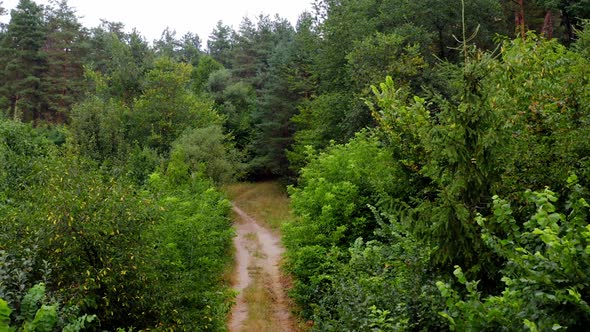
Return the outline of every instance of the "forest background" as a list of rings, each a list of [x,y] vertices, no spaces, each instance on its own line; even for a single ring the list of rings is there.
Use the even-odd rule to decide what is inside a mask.
[[[457,330],[579,330],[590,323],[590,228],[588,224],[588,187],[590,179],[590,31],[583,26],[590,15],[589,0],[475,1],[317,0],[312,13],[303,13],[295,27],[280,17],[259,16],[255,21],[245,18],[237,31],[219,22],[203,48],[200,37],[190,33],[180,37],[167,28],[160,39],[149,44],[137,30],[127,34],[122,23],[104,21],[98,28],[84,28],[66,1],[55,1],[45,8],[29,0],[21,0],[0,33],[0,108],[5,113],[0,123],[0,299],[0,325],[31,331],[140,329],[223,330],[232,294],[224,277],[231,260],[230,204],[216,186],[235,180],[280,179],[289,185],[296,219],[283,227],[287,269],[295,280],[291,294],[302,318],[313,322],[312,329],[324,331]]]

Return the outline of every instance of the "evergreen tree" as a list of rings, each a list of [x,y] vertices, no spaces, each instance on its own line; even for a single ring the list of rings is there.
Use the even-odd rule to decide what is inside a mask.
[[[46,27],[47,31],[44,50],[47,56],[47,69],[43,77],[43,94],[47,109],[44,115],[46,119],[61,122],[65,121],[64,116],[71,108],[74,103],[79,100],[84,89],[84,74],[83,61],[88,51],[84,42],[85,33],[77,18],[74,10],[68,5],[66,0],[53,0],[47,9],[46,18]]]
[[[258,48],[262,45],[258,45],[256,40],[257,34],[257,30],[253,22],[249,18],[244,17],[234,38],[234,41],[232,49],[232,63],[231,65],[233,76],[245,82],[252,83],[257,73],[257,69],[256,62],[261,60],[258,56]]]
[[[180,43],[179,60],[186,63],[189,63],[195,66],[199,63],[199,59],[202,53],[201,48],[201,40],[199,36],[190,32],[189,32],[181,37]]]
[[[6,31],[0,44],[0,55],[2,87],[0,91],[7,104],[9,116],[26,120],[35,120],[39,118],[42,99],[41,86],[41,80],[45,67],[45,55],[42,51],[45,40],[43,21],[43,9],[31,0],[21,0],[16,8],[11,11],[11,18]]]
[[[217,25],[213,30],[211,34],[207,43],[208,52],[214,59],[222,64],[226,68],[231,68],[231,52],[233,45],[233,33],[232,29],[228,25],[224,25],[222,21],[218,21]]]
[[[294,51],[291,39],[286,39],[275,47],[269,62],[270,67],[262,80],[263,86],[259,93],[260,94],[256,110],[253,115],[253,121],[255,125],[253,137],[252,149],[255,156],[251,164],[255,176],[262,177],[287,176],[289,167],[286,151],[291,146],[295,129],[291,119],[297,111],[296,107],[300,98],[298,94],[289,87],[289,71]]]
[[[97,80],[104,81],[100,92],[105,98],[116,97],[128,105],[132,105],[135,98],[139,97],[143,89],[145,73],[153,67],[154,53],[145,39],[135,29],[131,34],[127,34],[123,31],[124,25],[117,23],[104,21],[99,27],[92,29],[90,37],[88,41],[90,52],[86,61],[91,69],[98,74]]]
[[[157,56],[163,57],[167,57],[171,59],[177,59],[180,48],[180,42],[176,38],[176,31],[166,27],[164,31],[163,31],[159,40],[154,40],[154,50]]]

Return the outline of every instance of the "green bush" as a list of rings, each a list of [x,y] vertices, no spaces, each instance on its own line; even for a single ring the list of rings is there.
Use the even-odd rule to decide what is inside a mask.
[[[467,281],[460,267],[456,266],[455,275],[459,282],[465,286],[468,295],[464,296],[442,281],[437,284],[447,303],[447,309],[440,314],[450,322],[452,328],[457,331],[518,331],[526,328],[532,331],[550,331],[563,329],[584,330],[590,323],[590,240],[590,227],[588,220],[590,205],[586,200],[588,196],[576,182],[576,177],[570,177],[570,183],[573,190],[568,200],[567,209],[562,213],[558,212],[555,207],[558,197],[548,189],[542,192],[527,192],[525,197],[537,207],[535,213],[522,224],[514,219],[510,204],[505,200],[494,197],[494,215],[488,218],[479,217],[478,221],[483,228],[482,236],[488,245],[508,261],[502,271],[505,287],[501,294],[484,296],[477,290],[478,282]],[[499,235],[493,232],[499,226],[502,231]]]
[[[227,183],[234,179],[241,169],[238,151],[232,146],[225,135],[224,135],[220,126],[215,125],[203,128],[194,128],[186,130],[172,145],[172,150],[171,154],[177,154],[182,155],[191,172],[199,173],[209,178],[218,184]]]
[[[334,145],[311,161],[302,171],[299,186],[290,188],[294,213],[298,216],[297,220],[284,226],[284,243],[288,249],[286,267],[296,277],[295,286],[291,294],[302,307],[306,316],[311,316],[311,306],[318,303],[325,294],[330,292],[329,286],[332,281],[332,273],[342,266],[338,262],[348,260],[347,250],[360,236],[368,240],[375,238],[373,233],[379,226],[368,204],[389,207],[392,195],[405,191],[404,174],[396,165],[387,150],[381,148],[378,139],[367,133],[361,133],[346,145]]]
[[[49,303],[44,284],[40,283],[29,289],[23,298],[20,307],[20,313],[16,316],[15,321],[21,327],[15,328],[10,327],[12,309],[9,306],[7,302],[0,298],[0,331],[45,332],[52,332],[58,329],[67,332],[77,332],[94,327],[96,319],[95,315],[85,315],[77,317],[67,317],[66,311],[60,310],[58,303]]]
[[[167,328],[189,331],[222,330],[225,326],[225,319],[229,309],[229,299],[232,294],[222,282],[221,275],[230,263],[231,257],[230,251],[233,234],[229,217],[230,203],[222,194],[213,187],[210,181],[197,176],[192,177],[188,176],[180,181],[177,173],[175,178],[167,174],[173,169],[188,172],[188,167],[182,159],[173,159],[165,175],[155,173],[150,177],[149,188],[158,198],[159,204],[163,210],[162,219],[144,233],[144,239],[154,247],[148,251],[152,259],[152,264],[145,267],[152,284],[158,286],[152,288],[150,298],[160,317],[160,325]]]

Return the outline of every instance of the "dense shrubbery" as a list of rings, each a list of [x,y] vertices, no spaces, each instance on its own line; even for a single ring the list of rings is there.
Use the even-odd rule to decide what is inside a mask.
[[[43,135],[49,131],[40,131],[22,123],[0,119],[0,297],[7,301],[1,308],[3,316],[0,324],[19,325],[46,324],[39,332],[65,328],[70,322],[85,325],[89,329],[150,328],[194,331],[223,329],[231,295],[221,277],[228,263],[232,232],[228,217],[230,205],[209,178],[222,183],[233,176],[231,161],[236,160],[218,125],[219,118],[206,102],[202,103],[186,88],[191,67],[161,60],[149,75],[153,85],[131,110],[118,100],[93,97],[75,106],[65,145],[57,146]],[[40,282],[44,283],[43,305],[21,314],[27,300],[27,291]],[[155,131],[143,130],[151,122],[163,125]],[[151,112],[151,118],[141,115],[142,109]],[[173,105],[175,110],[166,111],[166,103]],[[92,321],[86,316],[77,317],[85,314],[97,316]],[[158,85],[166,82],[166,92]]]
[[[288,249],[287,269],[296,277],[293,297],[300,305],[304,316],[315,321],[314,329],[325,331],[344,330],[522,330],[545,330],[559,327],[578,329],[588,323],[587,228],[589,113],[588,59],[556,42],[538,38],[531,34],[524,40],[504,41],[499,56],[466,50],[468,56],[462,66],[446,66],[441,69],[449,79],[449,98],[433,93],[428,98],[412,97],[408,89],[396,88],[391,78],[373,90],[376,98],[368,103],[378,124],[373,133],[358,136],[346,144],[333,146],[311,160],[301,172],[299,187],[291,190],[294,210],[300,219],[286,226],[284,239]],[[525,193],[526,189],[542,190],[546,187],[555,188],[559,195],[549,192]],[[466,285],[467,291],[454,291],[461,284]],[[388,216],[383,223],[381,214]]]
[[[233,234],[228,216],[231,204],[219,191],[215,190],[210,181],[188,171],[188,166],[184,161],[173,158],[167,168],[165,174],[155,173],[151,175],[148,188],[158,199],[163,215],[162,219],[144,233],[146,242],[153,246],[147,250],[151,257],[150,265],[146,267],[150,283],[157,286],[150,289],[150,301],[163,326],[183,331],[210,330],[224,330],[226,315],[229,309],[229,299],[232,295],[231,290],[221,287],[221,275],[231,261],[230,245]]]
[[[520,330],[526,327],[532,331],[546,331],[563,329],[584,330],[590,322],[590,309],[588,305],[590,281],[590,228],[588,220],[590,206],[586,200],[588,194],[577,183],[577,177],[569,177],[572,193],[568,199],[564,213],[557,212],[555,204],[559,198],[548,189],[541,192],[526,192],[527,201],[533,203],[536,209],[524,224],[520,225],[514,218],[510,203],[494,196],[494,214],[488,219],[479,216],[478,222],[482,228],[482,237],[497,254],[505,258],[507,262],[502,270],[504,289],[501,294],[483,296],[477,288],[478,282],[468,281],[458,265],[454,271],[459,283],[465,286],[468,295],[464,298],[442,281],[437,284],[447,301],[447,308],[442,314],[449,322],[452,329],[457,331]],[[492,230],[498,228],[503,235],[497,236]]]

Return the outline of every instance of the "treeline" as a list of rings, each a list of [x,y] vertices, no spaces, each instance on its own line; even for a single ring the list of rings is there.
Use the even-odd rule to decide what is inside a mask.
[[[104,21],[98,28],[84,28],[66,1],[53,1],[44,8],[30,1],[20,1],[0,36],[0,68],[1,76],[0,105],[8,117],[33,122],[36,126],[70,122],[74,105],[95,94],[115,98],[132,113],[136,113],[136,102],[149,86],[147,73],[154,68],[156,59],[161,58],[188,65],[188,88],[202,103],[210,103],[223,118],[222,125],[241,153],[240,173],[251,179],[281,176],[293,183],[306,160],[307,146],[322,150],[332,141],[344,143],[362,128],[375,125],[371,112],[362,100],[371,96],[370,85],[379,83],[387,73],[399,84],[410,87],[413,92],[421,94],[424,89],[449,94],[437,67],[443,61],[455,63],[462,58],[458,48],[463,26],[461,2],[448,3],[436,0],[415,2],[359,0],[349,1],[316,1],[312,13],[303,13],[295,27],[280,17],[259,16],[255,21],[245,18],[236,30],[220,22],[214,27],[205,48],[198,35],[190,33],[178,38],[173,30],[166,29],[159,40],[148,43],[137,30],[127,34],[122,23]],[[525,28],[559,40],[568,45],[574,40],[584,17],[590,17],[590,11],[583,1],[507,1],[475,0],[466,2],[464,17],[466,31],[474,34],[470,41],[483,49],[494,49],[501,37],[522,34]]]

